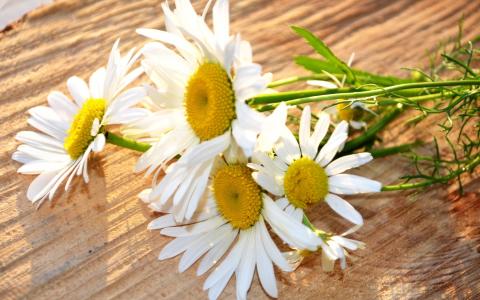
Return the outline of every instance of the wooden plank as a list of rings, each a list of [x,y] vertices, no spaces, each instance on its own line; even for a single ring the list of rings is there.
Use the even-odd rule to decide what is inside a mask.
[[[75,188],[55,201],[55,205],[46,205],[37,211],[26,199],[25,192],[33,177],[15,174],[19,165],[9,158],[18,144],[14,139],[15,133],[28,128],[26,111],[31,107],[45,103],[48,92],[55,89],[66,91],[65,82],[69,76],[76,75],[86,78],[92,70],[104,64],[111,46],[117,37],[122,38],[122,50],[146,42],[133,31],[139,27],[161,28],[163,23],[159,0],[120,1],[109,0],[97,1],[58,0],[53,4],[30,13],[24,21],[0,35],[0,143],[0,298],[65,299],[143,298],[164,299],[207,298],[201,287],[205,277],[196,278],[193,268],[180,275],[177,271],[178,259],[157,262],[158,251],[170,240],[145,228],[154,215],[135,197],[150,181],[131,172],[138,154],[108,146],[106,152],[92,162],[91,183],[87,186],[77,180]],[[331,275],[321,272],[320,257],[309,257],[295,273],[277,273],[281,298],[317,299],[322,298],[354,299],[441,298],[478,299],[480,295],[480,180],[465,178],[465,196],[458,198],[456,188],[435,187],[423,193],[393,193],[351,198],[352,202],[365,217],[366,225],[354,237],[367,242],[367,249],[356,252],[357,261],[344,272],[337,270]],[[480,2],[463,0],[453,1],[376,1],[372,0],[358,1],[244,0],[231,2],[233,29],[252,42],[256,60],[279,78],[303,72],[291,62],[294,54],[311,54],[311,49],[287,28],[292,24],[308,27],[325,40],[343,59],[356,52],[355,66],[377,72],[404,74],[399,68],[421,66],[428,62],[424,52],[456,34],[458,19],[465,14],[465,34],[468,39],[479,33]],[[409,169],[408,163],[397,156],[377,161],[359,171],[388,184]],[[385,136],[387,143],[395,144],[411,140],[418,136],[429,137],[425,128],[405,128],[399,122]],[[315,223],[328,224],[331,230],[341,232],[346,226],[321,205],[313,214]],[[268,299],[255,278],[249,295],[251,299]],[[223,299],[235,298],[233,279],[224,291]],[[194,3],[200,11],[206,1]]]

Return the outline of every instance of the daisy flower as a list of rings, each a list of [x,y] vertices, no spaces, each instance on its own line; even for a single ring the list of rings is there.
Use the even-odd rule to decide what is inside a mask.
[[[347,250],[353,251],[364,248],[365,244],[362,242],[344,237],[354,232],[361,226],[356,226],[340,235],[327,234],[323,231],[319,234],[324,240],[328,248],[335,256],[333,257],[325,251],[322,252],[322,269],[327,272],[333,271],[334,266],[336,259],[340,260],[340,265],[343,271],[346,267],[346,258],[350,257]],[[288,260],[289,264],[295,269],[298,267],[306,256],[310,255],[311,252],[303,250],[296,250],[283,253],[284,257]]]
[[[360,241],[347,238],[345,236],[355,231],[350,230],[346,232],[338,236],[338,235],[331,236],[326,243],[331,250],[337,256],[333,260],[332,257],[322,252],[322,266],[323,270],[328,272],[333,271],[335,261],[338,259],[342,270],[346,268],[346,258],[350,256],[347,250],[353,251],[365,248],[365,244]]]
[[[147,29],[138,29],[137,33],[158,41],[147,43],[143,49],[144,58],[142,64],[146,72],[156,87],[148,90],[152,112],[149,116],[136,123],[123,133],[133,137],[145,136],[154,141],[151,148],[138,160],[136,171],[159,172],[175,157],[182,155],[171,172],[167,173],[161,184],[155,186],[150,196],[152,201],[160,199],[163,204],[172,196],[176,205],[183,207],[188,206],[188,210],[178,210],[176,217],[178,221],[191,217],[205,189],[215,158],[233,145],[239,145],[246,156],[251,156],[259,132],[268,124],[268,118],[247,106],[246,100],[256,95],[267,91],[267,85],[271,80],[271,74],[262,75],[262,67],[252,62],[252,50],[249,43],[241,39],[239,35],[231,36],[229,32],[229,2],[225,0],[216,1],[213,10],[213,32],[207,25],[204,18],[209,6],[201,16],[197,14],[188,0],[177,0],[175,10],[171,10],[166,2],[162,5],[165,17],[166,31]],[[166,46],[174,46],[175,51]]]
[[[359,130],[363,128],[366,128],[367,124],[363,121],[361,121],[364,111],[367,111],[373,114],[376,114],[363,103],[358,101],[352,101],[351,103],[338,100],[336,104],[325,108],[322,110],[332,116],[337,122],[346,121],[354,129]],[[338,88],[344,86],[338,80],[338,79],[334,77],[337,83],[333,83],[328,81],[315,80],[311,80],[307,81],[307,84],[324,88],[329,89],[333,89]]]
[[[67,179],[65,190],[69,188],[71,181],[75,175],[83,175],[84,182],[88,183],[89,179],[87,168],[90,152],[100,152],[104,147],[106,141],[105,132],[105,126],[115,124],[124,124],[132,121],[143,114],[143,110],[131,107],[145,97],[145,92],[143,88],[132,88],[122,92],[126,87],[142,73],[142,68],[137,68],[129,73],[130,69],[138,57],[133,49],[124,57],[119,56],[118,41],[113,46],[106,68],[100,68],[90,76],[89,84],[75,76],[68,79],[67,84],[68,89],[74,101],[62,93],[57,91],[51,92],[48,97],[48,106],[38,106],[30,109],[28,123],[40,131],[23,131],[16,134],[16,139],[22,143],[13,154],[12,158],[23,164],[17,171],[23,174],[39,174],[30,185],[27,191],[27,198],[34,203],[40,204],[47,198],[51,200],[60,185]]]
[[[195,213],[190,220],[177,223],[172,213],[175,208],[165,209],[163,205],[157,202],[149,203],[153,210],[169,213],[152,221],[149,225],[149,229],[161,229],[161,234],[176,238],[165,246],[159,255],[159,259],[167,259],[183,253],[179,263],[179,271],[183,272],[200,259],[197,275],[202,275],[219,262],[223,256],[226,256],[205,281],[204,288],[208,293],[210,299],[216,299],[225,287],[234,273],[236,274],[236,294],[238,299],[246,299],[256,267],[260,282],[268,295],[277,298],[277,289],[273,266],[274,264],[284,271],[293,270],[273,241],[267,229],[266,222],[285,243],[292,247],[314,251],[323,243],[311,230],[291,217],[277,206],[271,198],[265,194],[252,178],[250,170],[243,161],[227,157],[226,161],[218,157],[210,179],[208,192],[200,205],[202,209]],[[140,195],[144,201],[149,202],[151,190],[146,190]]]
[[[372,160],[371,153],[361,153],[348,155],[334,159],[337,153],[347,139],[348,124],[344,121],[338,124],[325,144],[319,149],[320,144],[326,135],[329,127],[330,121],[328,114],[321,114],[312,134],[310,133],[311,119],[310,107],[306,106],[302,113],[299,131],[299,144],[291,132],[285,127],[279,140],[274,146],[274,155],[260,150],[253,155],[254,163],[248,164],[251,168],[256,170],[252,175],[257,183],[266,190],[276,196],[281,197],[276,204],[299,221],[303,218],[304,210],[315,204],[324,201],[337,213],[351,222],[358,225],[363,224],[363,218],[354,207],[337,195],[347,195],[372,192],[379,192],[381,188],[381,183],[364,177],[348,174],[343,174],[344,171],[358,167]]]

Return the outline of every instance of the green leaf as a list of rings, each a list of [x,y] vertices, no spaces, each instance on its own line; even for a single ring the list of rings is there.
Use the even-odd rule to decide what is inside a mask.
[[[396,84],[415,82],[415,80],[411,79],[405,79],[399,78],[392,76],[386,76],[378,75],[352,68],[350,70],[354,75],[356,79],[356,84],[374,84],[382,86],[388,86]],[[340,74],[344,74],[342,69],[326,61],[306,56],[298,56],[294,59],[297,64],[314,73],[321,73],[324,71],[334,75]],[[347,79],[348,84],[353,82]]]
[[[302,37],[314,48],[316,52],[322,56],[335,67],[339,68],[341,70],[346,74],[349,81],[355,81],[355,76],[346,63],[341,60],[335,56],[333,52],[329,49],[327,45],[308,30],[297,26],[292,26],[292,28],[298,35]]]
[[[296,64],[300,65],[306,69],[315,73],[322,73],[322,71],[325,71],[332,74],[339,74],[343,73],[342,70],[338,67],[326,61],[313,58],[305,56],[297,56],[295,59]]]

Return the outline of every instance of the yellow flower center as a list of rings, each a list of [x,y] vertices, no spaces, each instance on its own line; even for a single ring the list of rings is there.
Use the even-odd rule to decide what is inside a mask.
[[[252,226],[258,221],[262,207],[262,199],[260,187],[256,184],[251,175],[251,171],[246,165],[229,165],[218,170],[213,180],[213,190],[218,210],[223,217],[235,228],[243,229],[247,229]]]
[[[347,103],[338,103],[336,106],[338,117],[341,120],[347,121],[358,120],[361,118],[363,110],[359,108],[352,108],[351,104]]]
[[[197,136],[203,141],[208,140],[221,135],[229,129],[232,121],[235,117],[235,99],[231,81],[226,71],[219,64],[213,63],[203,63],[190,78],[186,89],[184,103],[186,110],[186,116],[187,120]]]
[[[68,131],[68,134],[64,142],[64,147],[65,149],[72,159],[76,159],[82,155],[88,146],[93,140],[95,137],[91,135],[92,125],[95,119],[102,120],[106,107],[106,101],[103,99],[88,99],[83,105],[82,107],[75,116],[71,125]]]
[[[290,165],[285,173],[284,180],[284,188],[287,198],[295,207],[304,209],[308,206],[324,199],[328,192],[328,177],[324,169],[309,157],[303,157],[297,160],[296,160]]]

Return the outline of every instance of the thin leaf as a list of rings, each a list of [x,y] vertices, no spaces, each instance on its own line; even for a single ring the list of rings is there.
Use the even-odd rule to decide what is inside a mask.
[[[305,68],[306,69],[315,73],[322,73],[322,71],[325,71],[332,74],[336,74],[343,73],[342,69],[326,61],[309,57],[305,56],[297,56],[295,59],[295,63]]]
[[[314,48],[316,52],[322,56],[329,62],[340,69],[346,74],[349,81],[355,81],[355,76],[346,63],[341,60],[335,56],[333,52],[329,49],[327,45],[308,30],[297,26],[292,26],[292,28],[296,33],[302,37]]]

